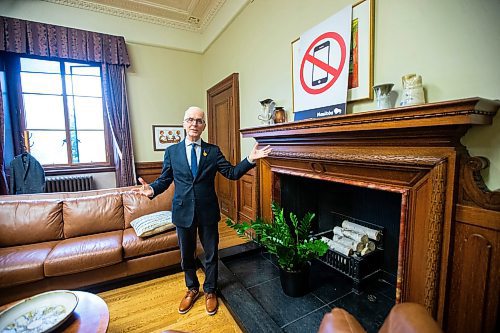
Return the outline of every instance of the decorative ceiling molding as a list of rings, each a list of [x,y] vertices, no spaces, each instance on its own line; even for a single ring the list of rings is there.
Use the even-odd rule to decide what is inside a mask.
[[[56,4],[63,5],[133,20],[145,22],[198,33],[203,33],[226,0],[211,0],[207,1],[195,0],[169,1],[123,0],[41,0]]]

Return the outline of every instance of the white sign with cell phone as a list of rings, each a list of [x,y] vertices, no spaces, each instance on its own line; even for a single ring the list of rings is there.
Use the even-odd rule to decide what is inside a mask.
[[[351,28],[352,7],[349,6],[304,33],[300,38],[298,49],[294,54],[294,98],[295,120],[345,114],[345,107],[347,99]]]

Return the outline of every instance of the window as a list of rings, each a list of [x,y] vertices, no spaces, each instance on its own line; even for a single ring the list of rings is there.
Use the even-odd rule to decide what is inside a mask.
[[[25,134],[30,153],[44,166],[65,167],[85,166],[98,164],[103,165],[110,165],[109,151],[107,133],[104,118],[100,67],[92,64],[72,62],[43,60],[21,57],[20,62],[21,89],[24,106]]]

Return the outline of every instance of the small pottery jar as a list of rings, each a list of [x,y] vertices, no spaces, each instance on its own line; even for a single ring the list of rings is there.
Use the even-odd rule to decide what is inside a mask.
[[[274,123],[282,123],[286,122],[286,113],[283,107],[276,107],[274,113]]]
[[[389,94],[390,94],[392,87],[393,89],[394,84],[390,83],[385,83],[387,84],[382,84],[374,86],[373,89],[375,93],[377,105],[377,109],[385,109],[390,108],[392,107]]]
[[[421,76],[414,74],[407,74],[402,77],[403,90],[403,94],[401,102],[401,106],[405,106],[423,104],[425,103],[425,99]]]
[[[259,116],[258,114],[258,119],[262,121],[263,124],[268,125],[273,124],[273,119],[275,108],[276,103],[271,99],[268,99],[270,98],[260,101],[261,107],[262,105],[262,112]]]

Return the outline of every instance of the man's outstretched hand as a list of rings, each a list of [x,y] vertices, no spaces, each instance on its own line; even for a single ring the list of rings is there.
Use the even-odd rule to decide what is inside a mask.
[[[151,186],[147,183],[140,177],[138,179],[142,186],[141,187],[132,189],[132,191],[145,196],[150,197],[154,194],[154,192]]]
[[[269,145],[261,149],[257,149],[258,145],[258,143],[256,143],[253,148],[251,152],[248,157],[250,162],[252,163],[256,160],[261,158],[265,158],[266,157],[271,153],[272,149]]]

